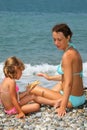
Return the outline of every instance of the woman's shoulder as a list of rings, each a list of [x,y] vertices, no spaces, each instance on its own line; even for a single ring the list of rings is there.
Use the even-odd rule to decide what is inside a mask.
[[[73,54],[74,56],[73,52],[72,52],[69,50],[63,54],[62,59],[63,60],[68,60],[73,59]]]

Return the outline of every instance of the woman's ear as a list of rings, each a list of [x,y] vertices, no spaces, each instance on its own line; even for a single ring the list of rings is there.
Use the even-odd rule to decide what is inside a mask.
[[[68,35],[67,40],[68,41],[70,41],[70,35]]]

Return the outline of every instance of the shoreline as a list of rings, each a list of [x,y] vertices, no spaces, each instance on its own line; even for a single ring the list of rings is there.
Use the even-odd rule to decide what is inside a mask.
[[[79,130],[87,130],[87,89],[85,92],[86,97],[86,101],[84,105],[80,106],[77,108],[67,109],[67,114],[63,117],[58,117],[57,112],[56,114],[54,108],[46,105],[45,107],[45,105],[41,105],[41,108],[39,112],[31,113],[32,114],[27,114],[25,118],[23,119],[17,119],[15,116],[15,115],[10,116],[4,113],[3,108],[2,104],[1,106],[0,104],[0,130],[74,130],[72,129]]]

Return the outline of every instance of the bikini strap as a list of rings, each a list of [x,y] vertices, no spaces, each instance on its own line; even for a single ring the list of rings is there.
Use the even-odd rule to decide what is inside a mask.
[[[67,51],[70,47],[74,47],[72,48],[76,49],[75,45],[73,43],[69,43],[68,47],[64,50]]]

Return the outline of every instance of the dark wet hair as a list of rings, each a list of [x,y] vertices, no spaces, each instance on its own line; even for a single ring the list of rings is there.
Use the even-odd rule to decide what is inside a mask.
[[[52,28],[52,32],[62,32],[66,38],[69,36],[70,36],[70,41],[73,34],[71,30],[67,24],[63,23],[62,24],[58,24],[56,25]]]
[[[22,72],[25,68],[25,67],[22,61],[14,56],[13,57],[9,57],[5,62],[4,64],[3,71],[6,77],[15,78],[16,78],[17,74],[17,68],[21,70]]]

